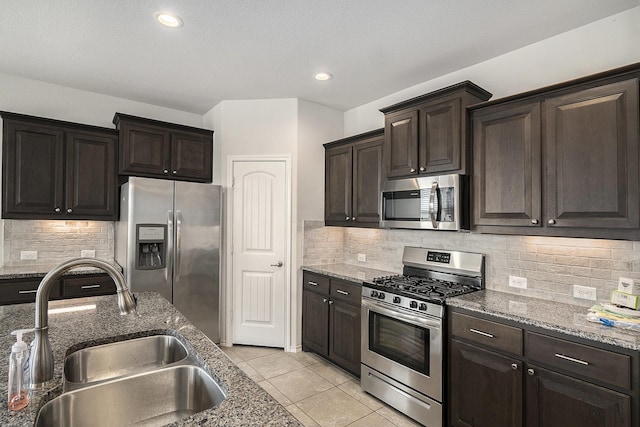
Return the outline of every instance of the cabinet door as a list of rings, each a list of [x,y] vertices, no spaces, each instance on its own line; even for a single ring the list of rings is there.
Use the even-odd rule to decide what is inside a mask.
[[[0,280],[0,305],[4,305],[20,303],[33,303],[40,283],[41,283],[42,278],[30,278],[26,279],[12,279]],[[60,282],[58,279],[55,284],[51,287],[50,292],[49,299],[59,299],[61,294],[60,291]]]
[[[205,182],[211,182],[212,178],[212,138],[195,134],[173,132],[171,135],[171,174],[173,177]]]
[[[359,376],[360,369],[361,337],[361,308],[339,301],[332,300],[330,306],[329,358],[340,366]]]
[[[451,340],[450,373],[450,425],[458,427],[517,427],[522,426],[522,389],[523,383],[522,362],[502,355],[475,347],[455,340]]]
[[[420,133],[419,144],[419,173],[451,172],[460,169],[461,143],[462,145],[461,126],[466,124],[461,121],[461,98],[457,98],[419,108]]]
[[[353,187],[352,214],[356,225],[364,225],[369,224],[374,226],[378,225],[380,219],[381,201],[381,183],[383,179],[382,153],[383,143],[383,138],[381,137],[371,141],[355,144],[353,147]]]
[[[120,160],[119,173],[125,175],[129,174],[156,177],[169,177],[170,161],[171,136],[169,131],[159,127],[121,121],[119,126],[120,130]]]
[[[541,226],[541,156],[540,105],[536,102],[518,105],[500,106],[473,114],[473,153],[474,157],[473,220],[474,225],[527,226]]]
[[[631,409],[629,396],[557,373],[529,365],[526,383],[526,397],[527,427],[627,427],[631,425],[630,415]]]
[[[302,338],[303,348],[306,351],[310,350],[327,357],[329,354],[329,335],[328,331],[329,323],[329,300],[328,296],[305,290],[303,294],[302,321],[303,334]]]
[[[117,145],[117,139],[116,135],[88,132],[66,132],[66,151],[67,155],[65,197],[65,217],[101,219],[116,219],[117,213],[116,153]]]
[[[64,207],[64,133],[62,129],[58,128],[5,119],[3,123],[3,183],[2,218],[28,219],[51,218],[60,213]]]
[[[547,173],[546,197],[547,226],[558,227],[607,228],[637,228],[640,224],[640,217],[638,197],[638,103],[638,78],[592,88],[546,100],[544,109],[546,122],[545,133],[547,157],[546,167]]]
[[[384,150],[385,174],[387,178],[410,176],[416,174],[418,169],[418,110],[392,114],[385,117],[385,139]]]
[[[352,146],[341,146],[338,147],[326,149],[325,154],[325,223],[328,225],[347,225],[351,224],[352,182]]]

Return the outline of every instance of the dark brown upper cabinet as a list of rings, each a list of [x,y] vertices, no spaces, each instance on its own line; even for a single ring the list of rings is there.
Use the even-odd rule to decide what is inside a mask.
[[[117,193],[116,166],[117,134],[115,130],[10,113],[2,112],[3,124],[3,186],[2,217],[6,219],[76,219],[117,220]]]
[[[354,136],[325,144],[325,225],[337,226],[379,227],[380,211],[381,183],[383,179],[382,151],[383,147],[383,129]]]
[[[212,182],[213,131],[116,113],[113,122],[119,130],[120,142],[119,174],[201,182]]]
[[[637,66],[613,71],[524,94],[472,107],[474,171],[473,176],[473,225],[475,231],[522,234],[629,239],[640,239],[639,160],[639,70]]]
[[[385,114],[385,130],[384,157],[385,173],[387,178],[394,178],[414,176],[419,174],[458,173],[464,174],[469,172],[468,159],[469,155],[467,106],[490,99],[491,94],[473,83],[467,81],[379,110]]]

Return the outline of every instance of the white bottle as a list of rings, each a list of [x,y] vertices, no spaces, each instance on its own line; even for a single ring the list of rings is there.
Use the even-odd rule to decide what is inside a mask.
[[[33,330],[18,330],[11,333],[16,336],[16,343],[12,345],[9,366],[8,389],[8,408],[12,411],[18,411],[24,409],[29,403],[29,394],[28,390],[29,384],[29,376],[28,372],[29,350],[27,344],[22,339],[22,334]]]

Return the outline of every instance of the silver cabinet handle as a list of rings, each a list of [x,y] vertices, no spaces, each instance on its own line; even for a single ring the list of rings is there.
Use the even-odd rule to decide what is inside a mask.
[[[102,286],[99,284],[95,284],[93,285],[89,285],[81,286],[81,289],[92,289],[99,288]]]
[[[21,290],[17,293],[22,294],[30,294],[37,293],[37,289],[33,289],[35,290]]]
[[[272,264],[269,266],[281,267],[283,266],[283,262],[281,261],[276,262],[278,263]]]
[[[470,328],[470,332],[484,336],[490,338],[494,338],[494,335],[481,331],[476,329]]]
[[[324,303],[328,302],[328,298],[323,298],[323,303]]]
[[[329,304],[331,305],[335,303],[334,302],[333,300],[329,300]]]
[[[73,211],[70,207],[68,210],[67,208],[67,213],[69,213],[69,214],[73,212]]]
[[[548,224],[550,225],[554,225],[556,222],[556,220],[554,219],[550,219],[549,221],[548,219]]]
[[[426,168],[425,167],[421,167],[419,168],[420,172],[425,172],[426,170]]]
[[[415,173],[416,171],[416,169],[414,168],[410,168],[410,173]]]
[[[350,293],[339,289],[337,289],[336,292],[343,295],[350,295]]]
[[[556,353],[555,356],[561,359],[576,363],[587,366],[590,364],[586,361],[585,361],[560,354]]]
[[[318,284],[317,282],[309,281],[308,280],[308,284],[312,286],[316,286],[317,288]]]
[[[352,221],[356,221],[356,217],[352,217],[351,220]]]
[[[348,221],[350,220],[350,218],[348,215],[345,220]]]
[[[534,369],[531,368],[527,369],[527,371],[528,375],[533,376],[535,373]]]
[[[168,174],[168,170],[166,169],[164,169],[163,172],[164,174]]]
[[[516,363],[512,363],[511,366],[511,367],[513,370],[517,370],[518,369],[518,365]]]
[[[533,219],[530,221],[532,222],[530,223],[535,225],[539,223],[539,220],[537,219]]]
[[[178,171],[174,170],[173,169],[172,174],[176,175],[178,173],[176,172]]]
[[[57,213],[61,212],[61,209],[58,207],[57,207],[53,210]]]

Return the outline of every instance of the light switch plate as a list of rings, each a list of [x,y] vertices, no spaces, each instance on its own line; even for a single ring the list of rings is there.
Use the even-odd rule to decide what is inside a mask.
[[[509,275],[509,286],[512,287],[522,289],[527,289],[527,278],[516,276]]]
[[[590,287],[577,285],[573,285],[573,294],[574,298],[577,298],[596,301],[597,297],[597,292],[595,287]]]
[[[358,253],[357,258],[359,262],[366,262],[366,254]]]
[[[95,250],[81,250],[81,257],[88,257],[95,258],[96,254],[95,255]]]
[[[37,260],[37,251],[22,251],[21,250],[20,255],[21,260]]]

